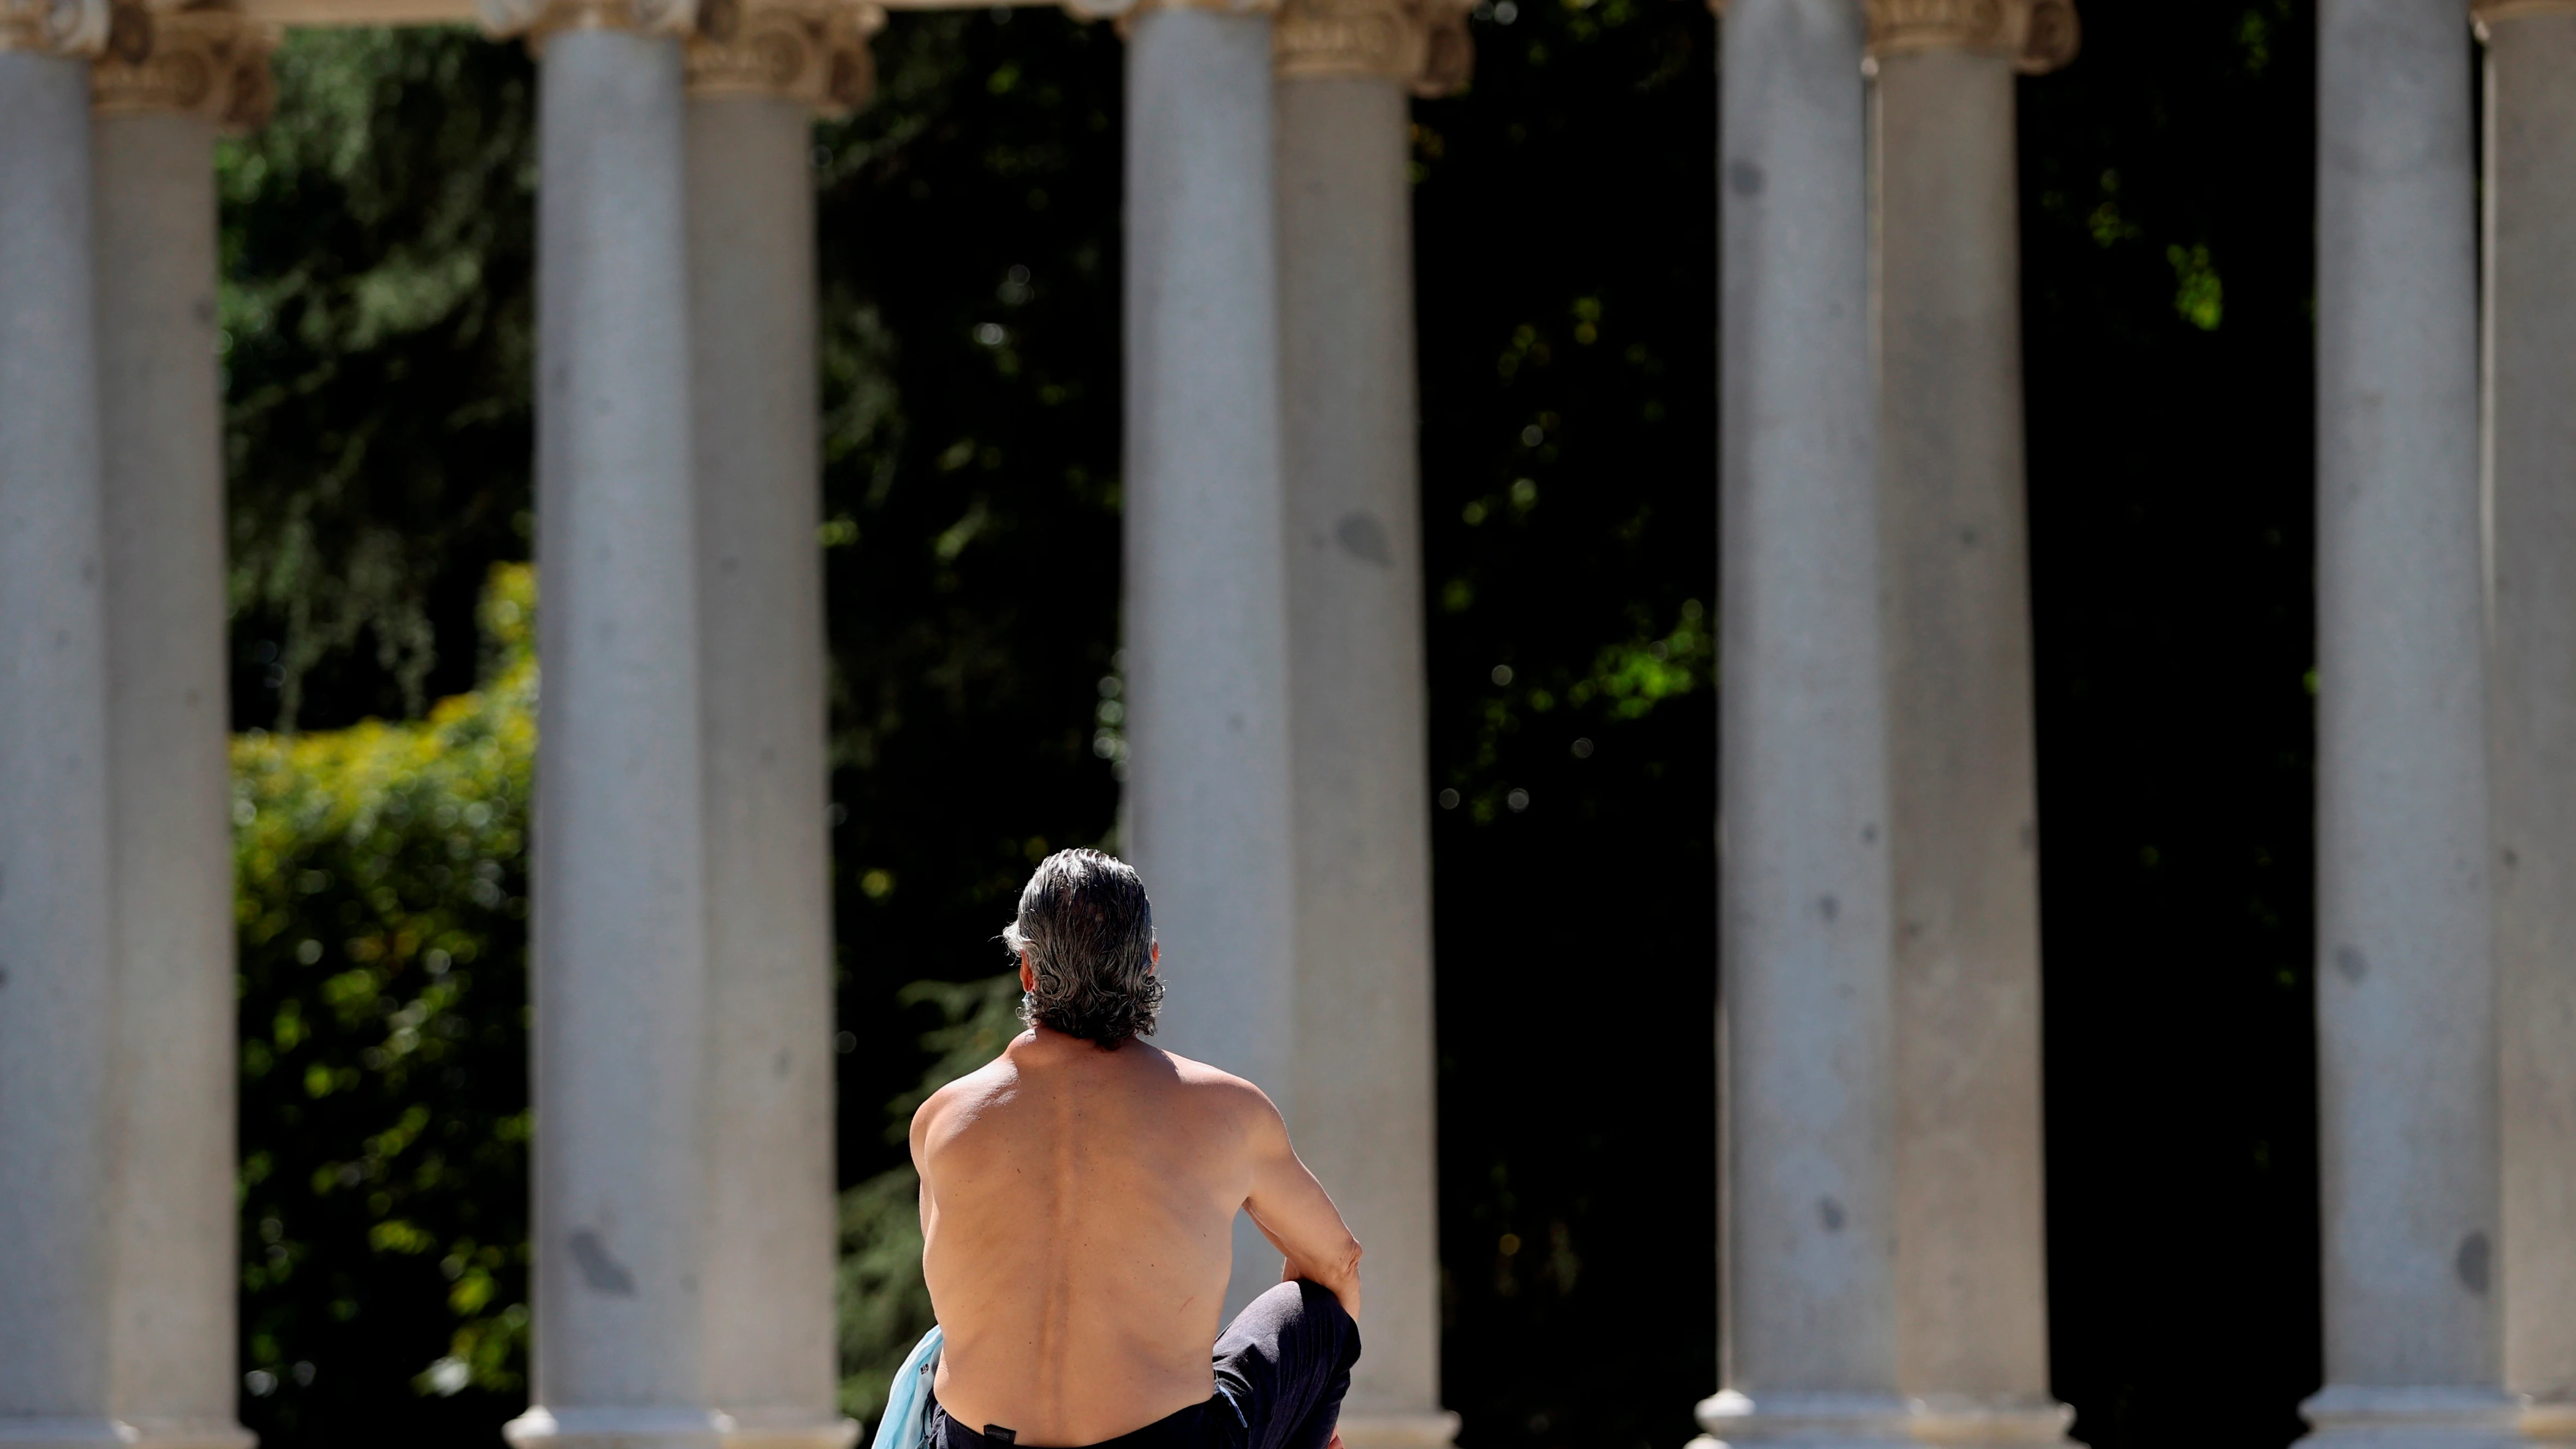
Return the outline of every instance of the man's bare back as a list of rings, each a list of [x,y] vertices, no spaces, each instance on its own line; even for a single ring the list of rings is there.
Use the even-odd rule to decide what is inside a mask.
[[[1357,1319],[1359,1247],[1322,1188],[1294,1154],[1278,1111],[1255,1085],[1132,1039],[1113,1050],[1039,1025],[1015,1040],[997,1061],[937,1092],[914,1117],[910,1147],[920,1173],[925,1275],[945,1340],[933,1394],[957,1424],[1008,1426],[1021,1445],[1086,1446],[1133,1431],[1211,1398],[1211,1363],[1230,1266],[1232,1216],[1245,1208],[1286,1259],[1285,1278],[1304,1278],[1330,1290]]]

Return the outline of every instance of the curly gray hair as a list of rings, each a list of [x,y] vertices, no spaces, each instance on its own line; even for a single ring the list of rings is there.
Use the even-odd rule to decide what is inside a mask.
[[[1165,987],[1153,968],[1155,938],[1150,904],[1138,873],[1127,864],[1095,849],[1070,849],[1055,853],[1040,864],[1021,893],[1017,917],[1002,933],[1013,954],[1025,954],[1036,988],[1024,994],[1019,1018],[1115,1050],[1131,1037],[1153,1035]]]

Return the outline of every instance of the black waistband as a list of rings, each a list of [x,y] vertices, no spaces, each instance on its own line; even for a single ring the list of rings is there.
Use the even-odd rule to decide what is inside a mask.
[[[1217,1449],[1221,1445],[1240,1444],[1241,1419],[1232,1402],[1219,1392],[1200,1404],[1191,1405],[1131,1432],[1087,1446],[1060,1446],[1060,1449]],[[952,1419],[933,1397],[926,1415],[927,1449],[1038,1449],[1022,1441],[1012,1445],[988,1437]]]

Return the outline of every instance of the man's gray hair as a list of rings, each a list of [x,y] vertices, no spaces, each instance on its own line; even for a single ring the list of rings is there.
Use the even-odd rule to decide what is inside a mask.
[[[1046,1027],[1114,1050],[1131,1037],[1153,1034],[1164,987],[1152,970],[1155,939],[1150,905],[1138,873],[1127,864],[1095,849],[1068,849],[1052,855],[1039,865],[1021,894],[1017,917],[1003,932],[1003,941],[1016,954],[1025,954],[1036,986],[1023,996],[1021,1021]]]

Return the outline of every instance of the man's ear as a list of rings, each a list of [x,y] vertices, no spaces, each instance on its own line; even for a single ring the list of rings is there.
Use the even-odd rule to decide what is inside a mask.
[[[1033,993],[1035,988],[1035,979],[1029,953],[1024,949],[1020,954],[1020,981],[1023,991]]]

